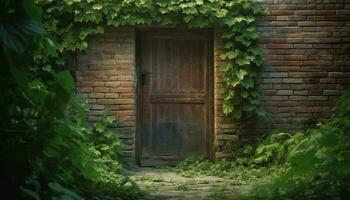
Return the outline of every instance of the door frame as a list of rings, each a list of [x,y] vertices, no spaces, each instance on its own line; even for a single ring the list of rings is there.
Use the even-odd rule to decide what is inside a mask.
[[[143,32],[163,31],[176,30],[184,30],[184,28],[178,29],[180,28],[168,27],[151,26],[149,27],[141,27],[135,28],[135,60],[136,82],[136,124],[135,147],[135,163],[140,167],[140,161],[142,149],[142,88],[140,83],[141,77],[141,41],[141,37],[140,37]],[[214,159],[214,124],[215,122],[214,103],[214,54],[213,44],[214,30],[212,29],[187,29],[185,30],[194,31],[199,31],[204,32],[209,35],[208,48],[209,52],[208,53],[208,80],[209,96],[207,105],[208,117],[208,122],[209,126],[207,136],[208,139],[207,144],[207,153],[209,161]]]

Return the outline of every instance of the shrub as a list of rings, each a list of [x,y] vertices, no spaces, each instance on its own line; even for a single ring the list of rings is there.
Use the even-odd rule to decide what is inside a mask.
[[[283,140],[278,143],[273,138],[277,135],[272,135],[266,140],[271,142],[259,147],[257,152],[259,156],[256,160],[261,161],[267,161],[276,159],[276,163],[281,163],[281,167],[285,168],[284,173],[270,185],[263,187],[259,187],[258,192],[253,192],[254,195],[246,198],[251,199],[325,199],[347,199],[350,194],[350,103],[350,89],[347,89],[334,109],[334,113],[328,121],[319,124],[316,128],[308,130],[302,133],[298,133]]]
[[[55,47],[40,24],[40,11],[31,0],[14,1],[5,0],[0,2],[0,39],[1,43],[0,52],[0,59],[2,63],[0,70],[0,128],[1,182],[2,195],[12,199],[70,199],[75,200],[87,198],[92,199],[141,199],[145,196],[125,177],[121,175],[121,165],[117,160],[117,156],[121,148],[121,143],[116,134],[107,128],[113,121],[112,117],[104,116],[101,121],[92,125],[86,121],[87,109],[74,94],[74,80],[68,71],[54,69],[48,65],[40,65],[41,61],[51,54],[56,54]]]

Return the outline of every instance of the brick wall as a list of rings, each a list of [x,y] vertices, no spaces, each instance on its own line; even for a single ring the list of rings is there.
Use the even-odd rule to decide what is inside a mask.
[[[263,48],[266,60],[266,64],[262,71],[259,83],[264,95],[262,103],[269,115],[266,119],[253,119],[243,125],[233,122],[222,114],[222,100],[220,96],[222,81],[218,66],[222,62],[219,57],[223,50],[223,43],[218,30],[214,30],[214,128],[216,157],[220,158],[228,155],[236,141],[252,140],[259,134],[275,130],[299,130],[329,115],[329,111],[334,101],[342,92],[342,84],[350,83],[350,0],[262,0],[263,4],[270,9],[271,15],[259,18],[257,26],[261,33],[261,47]],[[77,93],[89,101],[91,110],[89,119],[93,121],[107,109],[119,120],[118,129],[125,144],[124,155],[132,159],[135,153],[136,111],[135,45],[135,28],[119,28],[91,39],[89,49],[78,57],[77,80]]]
[[[215,149],[217,158],[228,156],[232,151],[232,147],[237,140],[245,142],[254,140],[259,135],[276,130],[300,130],[328,116],[330,109],[342,91],[342,85],[350,83],[350,0],[260,0],[270,11],[270,15],[259,18],[257,26],[262,36],[260,45],[264,51],[266,63],[260,74],[259,84],[263,94],[262,103],[268,114],[266,119],[253,119],[244,124],[236,124],[222,114],[222,101],[220,97],[220,89],[223,85],[218,67],[222,62],[219,57],[223,50],[223,42],[218,31],[214,34],[215,98]]]
[[[222,74],[219,66],[224,63],[219,56],[224,52],[224,42],[221,36],[222,32],[219,30],[214,30],[214,42],[213,46],[214,50],[214,141],[215,158],[221,158],[228,157],[232,151],[232,146],[237,142],[238,138],[238,124],[233,122],[232,120],[223,113],[223,101],[221,97],[222,79]]]
[[[91,112],[89,114],[89,121],[95,121],[109,109],[110,114],[116,117],[118,122],[114,129],[118,131],[124,143],[123,155],[128,159],[133,160],[134,157],[136,124],[136,100],[135,43],[135,33],[134,28],[120,28],[90,39],[88,50],[78,56],[78,64],[76,72],[77,92],[79,95],[88,101]]]
[[[268,121],[257,123],[256,129],[261,131],[282,130],[299,130],[328,115],[333,102],[342,91],[342,84],[350,83],[350,0],[264,0],[264,6],[268,7],[271,14],[259,19],[258,28],[262,34],[261,45],[265,54],[266,64],[261,75],[260,86],[264,93],[263,104],[269,113]]]

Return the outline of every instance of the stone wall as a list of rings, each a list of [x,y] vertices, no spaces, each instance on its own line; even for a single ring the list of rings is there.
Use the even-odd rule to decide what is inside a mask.
[[[234,123],[222,113],[222,100],[220,96],[220,89],[223,85],[218,65],[222,62],[219,57],[223,50],[223,41],[218,30],[214,30],[214,116],[215,154],[217,158],[226,157],[231,150],[236,141],[252,140],[259,134],[277,130],[300,130],[329,115],[330,108],[342,91],[342,85],[350,83],[350,0],[263,0],[263,5],[269,8],[271,14],[258,19],[257,26],[261,33],[261,46],[264,51],[266,63],[260,75],[259,84],[263,94],[262,103],[268,114],[267,119],[255,119],[245,123],[243,129],[241,124]],[[87,51],[78,57],[77,80],[77,93],[88,100],[91,110],[89,117],[90,121],[95,121],[107,108],[118,120],[118,129],[125,144],[124,155],[133,160],[135,155],[136,105],[135,28],[120,28],[92,38]]]

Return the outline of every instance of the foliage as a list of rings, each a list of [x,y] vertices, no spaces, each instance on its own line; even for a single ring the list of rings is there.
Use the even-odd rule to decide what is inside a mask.
[[[320,123],[317,128],[305,131],[303,138],[299,142],[294,144],[286,154],[286,171],[285,175],[280,177],[274,184],[264,189],[262,193],[258,193],[254,199],[343,199],[347,199],[350,194],[350,137],[349,133],[350,129],[350,91],[348,88],[345,93],[334,110],[335,114],[325,123]]]
[[[176,171],[183,176],[188,177],[192,177],[200,175],[204,175],[217,176],[229,179],[237,180],[237,185],[245,184],[249,184],[259,182],[269,182],[271,178],[278,174],[278,170],[272,167],[270,168],[265,168],[263,167],[259,168],[244,166],[234,161],[221,160],[215,161],[208,161],[207,159],[195,157],[193,157],[185,160],[176,166]]]
[[[104,32],[106,27],[115,27],[127,25],[154,25],[152,24],[179,26],[186,26],[190,28],[197,28],[210,27],[217,28],[222,30],[222,37],[225,41],[225,52],[220,57],[227,62],[221,66],[223,74],[224,84],[222,95],[224,100],[224,113],[231,116],[236,119],[240,119],[254,115],[264,116],[264,112],[259,105],[259,100],[260,94],[257,90],[257,85],[256,81],[257,73],[263,62],[262,61],[261,51],[258,47],[258,41],[259,35],[254,26],[255,16],[263,14],[264,11],[258,3],[253,0],[236,0],[232,1],[220,0],[163,0],[159,1],[149,0],[136,0],[132,1],[128,0],[117,1],[109,0],[66,0],[62,1],[42,0],[36,0],[38,4],[44,7],[45,26],[61,54],[53,56],[53,61],[57,64],[63,64],[69,56],[74,55],[77,51],[86,49],[88,45],[88,39],[90,35]]]
[[[261,165],[277,165],[282,164],[286,162],[288,153],[290,153],[295,146],[305,139],[305,134],[301,133],[290,134],[288,133],[275,133],[271,134],[257,147],[255,155],[253,162],[258,164]]]
[[[304,199],[308,200],[325,199],[336,199],[338,200],[347,199],[350,194],[350,98],[350,88],[347,88],[338,103],[331,118],[325,122],[321,123],[315,128],[292,134],[286,133],[273,133],[269,135],[255,147],[249,146],[247,152],[239,154],[244,157],[241,163],[242,157],[238,157],[232,161],[222,161],[212,162],[199,159],[194,159],[186,160],[178,166],[178,171],[185,176],[191,176],[201,174],[214,175],[241,180],[247,180],[246,177],[258,185],[249,190],[242,192],[238,199],[265,200],[294,200]],[[209,196],[208,199],[233,199],[222,193],[218,192]],[[260,175],[259,179],[251,179],[255,175]],[[242,183],[251,183],[243,181]]]
[[[336,199],[338,200],[347,199],[350,194],[350,134],[350,87],[345,92],[335,108],[332,116],[327,122],[319,123],[316,128],[293,134],[282,133],[278,134],[275,133],[270,135],[257,147],[255,156],[251,158],[251,163],[255,163],[259,166],[270,166],[280,170],[277,177],[273,178],[269,177],[271,183],[264,185],[260,183],[238,199],[284,200],[303,199],[309,200],[324,199]],[[213,194],[210,198],[215,199],[230,199],[229,197],[217,194]]]
[[[30,0],[16,1],[1,1],[0,8],[1,12],[0,33],[1,46],[0,53],[2,63],[0,81],[0,122],[1,188],[4,195],[11,199],[83,199],[87,197],[91,199],[121,199],[121,195],[128,199],[142,199],[143,195],[129,180],[120,174],[121,165],[116,159],[121,147],[121,143],[115,133],[106,128],[113,122],[112,118],[106,116],[92,126],[86,120],[86,107],[74,95],[74,80],[68,71],[57,71],[45,66],[39,66],[40,57],[54,56],[56,47],[47,36],[45,31],[40,24],[40,11]]]

